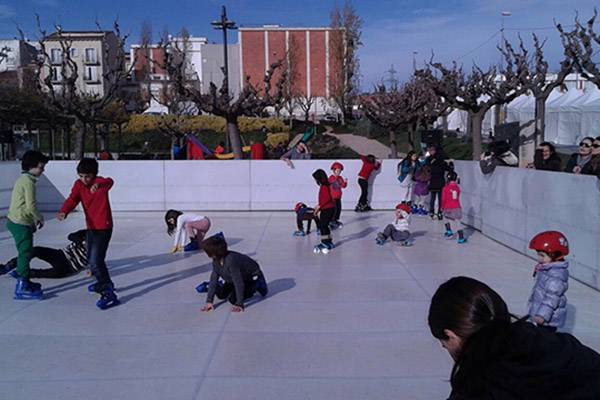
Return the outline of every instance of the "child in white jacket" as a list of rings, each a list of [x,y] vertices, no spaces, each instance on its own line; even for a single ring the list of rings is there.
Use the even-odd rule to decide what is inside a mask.
[[[410,209],[407,203],[401,203],[396,206],[395,213],[396,218],[393,224],[389,224],[384,228],[383,232],[379,232],[375,240],[378,245],[384,245],[388,238],[399,243],[403,246],[410,246],[410,234],[409,230],[410,220]]]
[[[206,216],[195,213],[184,213],[180,211],[170,209],[165,215],[165,221],[167,225],[167,231],[169,235],[175,235],[174,245],[170,253],[175,253],[180,250],[189,251],[197,250],[205,235],[210,228],[211,224],[210,220]],[[190,241],[185,247],[186,237],[188,237]]]

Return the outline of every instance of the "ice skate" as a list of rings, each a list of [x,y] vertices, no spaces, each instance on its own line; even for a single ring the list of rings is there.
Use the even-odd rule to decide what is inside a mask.
[[[184,252],[188,252],[198,250],[199,248],[199,244],[197,238],[193,240],[188,244],[184,246]]]
[[[417,206],[413,204],[411,207],[410,212],[412,214],[418,214],[419,210],[419,208]]]
[[[117,297],[116,293],[114,291],[114,285],[111,283],[105,285],[104,289],[101,292],[101,298],[97,301],[96,306],[102,310],[104,310],[120,304],[120,302]]]
[[[382,232],[378,233],[376,238],[375,239],[376,244],[382,246],[384,245],[387,239],[386,238],[383,234],[384,233],[380,233]]]
[[[262,297],[265,297],[268,293],[268,288],[264,275],[260,274],[258,277],[257,281],[255,283],[254,290],[258,292]]]
[[[400,246],[404,247],[408,247],[412,246],[412,241],[409,237],[409,239],[402,240],[399,242]]]
[[[225,239],[224,235],[222,231],[221,231],[217,233],[211,236],[211,237],[220,238],[225,240]]]
[[[457,243],[459,244],[462,244],[467,242],[467,238],[465,237],[461,237],[457,239]]]
[[[32,282],[27,279],[19,277],[15,286],[14,295],[14,299],[25,300],[35,300],[40,299],[44,296],[41,288],[41,284]]]
[[[444,234],[444,238],[447,239],[452,239],[454,236],[454,232],[453,234],[452,230],[446,230],[446,232]]]
[[[209,286],[210,281],[205,281],[201,283],[194,289],[199,293],[204,293],[208,292]],[[217,286],[223,286],[223,281],[219,280],[218,279]]]
[[[327,244],[321,243],[319,244],[314,246],[313,251],[314,253],[318,253],[322,252],[323,254],[327,254],[331,248],[326,245]]]
[[[293,236],[305,236],[306,234],[305,232],[301,230],[298,230],[293,232]]]

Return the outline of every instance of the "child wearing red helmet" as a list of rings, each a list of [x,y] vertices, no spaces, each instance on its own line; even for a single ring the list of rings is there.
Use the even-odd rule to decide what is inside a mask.
[[[318,228],[320,222],[318,217],[314,211],[316,211],[312,208],[307,206],[305,203],[300,202],[295,205],[295,209],[297,225],[298,230],[293,232],[293,236],[304,236],[310,233],[311,225],[312,221],[314,220]],[[304,225],[303,221],[307,221],[307,227],[306,232],[303,226]]]
[[[330,226],[334,228],[339,228],[344,225],[339,221],[341,213],[342,207],[341,199],[342,193],[342,189],[347,187],[347,178],[340,176],[344,168],[342,164],[338,162],[334,162],[331,166],[332,173],[329,177],[328,181],[329,181],[331,193],[335,206],[335,210],[333,218]]]
[[[410,209],[409,205],[405,203],[401,203],[396,206],[395,213],[396,217],[394,223],[388,225],[384,228],[383,232],[379,232],[375,240],[378,245],[384,245],[388,238],[399,243],[403,246],[410,246],[410,234],[409,230],[410,220]]]
[[[559,327],[563,327],[565,323],[567,310],[566,306],[567,302],[565,293],[568,288],[568,263],[563,257],[569,253],[569,247],[567,239],[560,231],[546,231],[538,234],[531,239],[529,248],[536,250],[539,263],[535,266],[533,275],[535,280],[528,302],[528,312],[530,321],[555,331]]]

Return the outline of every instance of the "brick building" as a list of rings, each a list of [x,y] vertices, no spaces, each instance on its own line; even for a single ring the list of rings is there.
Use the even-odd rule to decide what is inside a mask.
[[[338,46],[341,30],[328,27],[281,27],[277,25],[267,25],[260,27],[240,27],[238,33],[238,43],[240,54],[240,82],[244,82],[244,76],[250,76],[250,83],[261,87],[263,78],[270,64],[281,59],[289,72],[291,91],[294,97],[307,99],[311,98],[313,102],[310,111],[311,117],[319,119],[328,114],[338,114],[336,110],[329,100],[331,96],[334,84],[339,77],[339,71],[337,59],[334,55],[335,50]],[[280,76],[278,71],[271,82],[275,83]],[[299,111],[295,109],[293,113],[298,115]]]

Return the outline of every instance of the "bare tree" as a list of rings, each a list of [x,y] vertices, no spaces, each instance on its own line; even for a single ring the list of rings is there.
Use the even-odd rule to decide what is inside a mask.
[[[330,56],[332,60],[332,69],[333,73],[330,78],[330,95],[332,100],[342,113],[342,124],[345,124],[346,115],[350,113],[351,98],[355,95],[360,85],[359,78],[360,80],[360,65],[357,48],[363,44],[360,39],[362,32],[361,30],[363,21],[359,16],[349,0],[346,0],[341,11],[336,1],[333,9],[330,13],[330,26],[337,29],[331,32],[331,37]]]
[[[308,122],[310,119],[310,111],[312,107],[316,100],[316,96],[307,94],[305,90],[301,90],[297,89],[293,96],[295,101],[298,106],[303,112],[305,121]]]
[[[297,105],[297,99],[295,95],[299,83],[300,73],[298,69],[299,63],[299,51],[298,44],[294,36],[290,36],[288,44],[288,50],[286,51],[284,68],[286,72],[286,77],[283,87],[282,85],[281,103],[280,101],[281,107],[285,109],[289,114],[290,126],[291,127],[293,116]]]
[[[75,146],[75,158],[82,159],[84,152],[84,144],[88,123],[91,127],[95,137],[96,128],[95,123],[98,115],[105,106],[118,97],[120,86],[133,67],[133,61],[129,70],[124,69],[125,57],[124,45],[128,35],[122,35],[117,20],[113,24],[114,31],[109,32],[116,38],[112,44],[107,38],[108,33],[96,22],[99,31],[105,33],[102,39],[104,51],[102,55],[106,69],[102,70],[101,81],[105,83],[103,94],[91,93],[79,89],[78,82],[82,77],[77,63],[72,56],[73,41],[68,32],[63,32],[59,26],[55,26],[55,33],[50,37],[46,35],[46,31],[42,29],[38,15],[36,15],[38,30],[41,35],[39,42],[41,56],[37,58],[37,65],[39,73],[37,82],[39,91],[44,97],[46,104],[56,113],[74,118],[77,131]],[[53,61],[46,45],[50,39],[55,40],[60,44],[60,54],[59,69]],[[19,30],[23,39],[23,33]]]
[[[454,62],[451,70],[438,62],[433,62],[433,57],[425,70],[416,71],[415,75],[425,79],[437,95],[443,97],[452,107],[464,110],[469,113],[473,144],[473,159],[478,159],[481,153],[482,135],[482,124],[485,113],[496,105],[508,103],[527,91],[527,87],[523,83],[528,73],[528,63],[526,54],[516,52],[512,51],[503,51],[505,65],[498,70],[495,66],[490,66],[485,72],[476,65],[472,67],[471,73],[467,76],[459,66]],[[441,76],[439,78],[432,72],[431,68],[435,69]]]
[[[259,116],[265,108],[274,106],[280,103],[287,74],[283,70],[272,95],[271,90],[271,80],[274,73],[282,64],[281,60],[271,64],[263,79],[264,89],[260,89],[250,84],[250,76],[246,76],[242,90],[238,97],[234,98],[227,88],[228,71],[222,68],[224,78],[220,89],[211,81],[208,93],[203,94],[198,86],[188,79],[186,66],[189,61],[184,52],[176,46],[172,46],[169,51],[165,51],[165,67],[171,84],[185,100],[193,102],[199,110],[225,118],[227,126],[227,130],[235,159],[243,159],[242,145],[238,125],[238,116]]]

